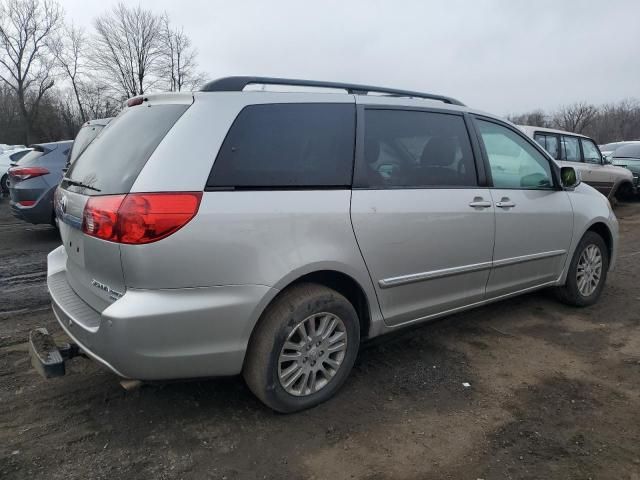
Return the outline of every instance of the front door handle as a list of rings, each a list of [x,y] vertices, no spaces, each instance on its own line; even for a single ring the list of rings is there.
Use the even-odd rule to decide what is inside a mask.
[[[511,208],[516,206],[516,204],[506,197],[503,197],[500,202],[496,202],[496,207],[503,208]]]
[[[491,202],[482,200],[481,198],[477,198],[473,200],[475,201],[470,202],[468,206],[475,208],[487,208],[491,207]]]

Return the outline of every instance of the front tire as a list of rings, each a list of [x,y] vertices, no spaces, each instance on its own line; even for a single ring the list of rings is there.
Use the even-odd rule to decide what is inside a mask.
[[[340,388],[350,373],[356,358],[360,341],[360,332],[358,316],[352,304],[338,292],[318,284],[304,283],[291,287],[283,292],[266,310],[250,339],[243,373],[246,383],[254,394],[265,404],[278,412],[289,413],[313,407],[331,398]]]
[[[8,178],[8,174],[4,174],[0,180],[0,194],[4,195],[8,195],[9,193]]]
[[[607,246],[601,236],[589,230],[583,237],[577,247],[570,265],[565,285],[556,289],[557,296],[563,302],[572,306],[585,307],[595,304],[600,296],[605,283],[609,266],[609,255]]]

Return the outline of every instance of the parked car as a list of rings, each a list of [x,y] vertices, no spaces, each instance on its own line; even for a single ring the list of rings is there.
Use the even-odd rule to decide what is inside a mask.
[[[602,145],[599,145],[599,148],[603,155],[607,160],[611,160],[616,150],[621,147],[625,145],[636,143],[640,144],[640,141],[621,141],[619,142],[615,142]]]
[[[16,163],[24,156],[32,150],[27,148],[23,148],[21,149],[16,149],[8,150],[3,153],[0,153],[0,193],[5,195],[9,193],[8,184],[8,170],[12,163]]]
[[[143,381],[243,374],[251,390],[269,407],[286,413],[314,406],[334,395],[349,375],[362,341],[415,324],[541,288],[553,287],[564,302],[583,307],[597,302],[617,253],[618,223],[607,199],[580,180],[573,165],[561,167],[538,145],[514,125],[444,96],[359,85],[232,76],[206,84],[199,93],[148,94],[134,99],[70,167],[55,195],[62,245],[48,255],[48,281],[54,314],[73,342],[61,352],[44,329],[31,332],[30,350],[35,367],[46,376],[64,374],[64,362],[80,351],[122,377]],[[249,84],[343,88],[347,93],[243,91]]]
[[[78,157],[82,154],[87,147],[99,134],[103,129],[112,120],[111,116],[110,118],[98,119],[88,121],[83,124],[76,137],[72,148],[68,158],[68,165],[73,164]]]
[[[530,137],[536,140],[562,166],[574,166],[578,171],[583,181],[592,186],[610,199],[617,198],[626,199],[632,197],[636,192],[636,186],[629,171],[613,165],[604,157],[593,140],[586,136],[560,130],[531,126],[519,126]]]
[[[616,149],[611,160],[614,165],[625,168],[631,171],[634,180],[634,184],[638,189],[640,174],[640,142],[627,142],[626,144]]]
[[[49,143],[36,144],[31,146],[32,150],[20,159],[8,170],[8,177],[11,212],[15,217],[33,224],[54,224],[55,216],[53,201],[54,192],[61,179],[68,155],[73,141],[61,141]]]

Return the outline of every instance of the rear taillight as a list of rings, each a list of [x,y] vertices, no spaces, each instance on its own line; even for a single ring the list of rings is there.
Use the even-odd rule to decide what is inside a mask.
[[[34,200],[20,200],[22,201],[18,201],[18,204],[24,207],[28,207],[32,206],[37,202]]]
[[[33,178],[44,175],[49,173],[48,169],[41,167],[21,167],[17,166],[9,169],[8,174],[12,176],[21,180],[25,180],[31,178]]]
[[[88,235],[110,241],[128,244],[142,244],[154,242],[172,234],[188,223],[197,213],[202,195],[202,192],[180,192],[178,193],[139,193],[124,195],[94,196],[89,198],[84,209],[82,230]]]

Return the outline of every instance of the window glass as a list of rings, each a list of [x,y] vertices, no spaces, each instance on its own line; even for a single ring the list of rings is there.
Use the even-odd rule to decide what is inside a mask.
[[[104,127],[103,125],[87,125],[82,127],[76,137],[73,145],[69,159],[69,164],[74,163],[77,158],[81,155],[90,143],[94,140]]]
[[[13,162],[17,162],[23,157],[27,154],[30,153],[31,150],[24,150],[11,155],[10,156],[10,161]]]
[[[589,163],[602,164],[602,158],[600,152],[592,141],[587,139],[581,139],[582,146],[584,158],[585,162]]]
[[[557,135],[536,133],[533,138],[555,159],[559,159],[559,144]]]
[[[145,164],[170,129],[187,109],[188,105],[174,104],[144,105],[128,107],[90,144],[71,166],[67,173],[67,178],[90,185],[93,189],[84,189],[80,187],[64,186],[72,190],[78,190],[87,195],[128,193]]]
[[[568,161],[581,162],[580,148],[579,147],[578,138],[576,137],[563,136],[562,139],[563,160]]]
[[[207,186],[248,188],[271,187],[346,187],[351,185],[355,136],[355,106],[351,104],[272,104],[247,106],[240,112],[225,139],[213,166]]]
[[[477,180],[474,159],[464,120],[461,116],[428,112],[374,109],[368,109],[365,115],[364,161],[357,169],[357,185],[362,186],[380,188],[388,187],[469,186],[477,186]]]
[[[478,125],[489,161],[494,186],[498,188],[541,189],[552,188],[553,184],[549,161],[538,151],[522,137],[506,127],[490,122],[478,120]]]

